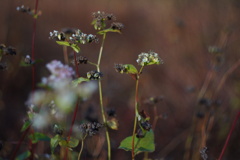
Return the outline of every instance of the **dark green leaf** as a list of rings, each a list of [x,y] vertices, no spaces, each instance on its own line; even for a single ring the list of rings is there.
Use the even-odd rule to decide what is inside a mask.
[[[90,80],[88,78],[80,77],[72,81],[72,83],[73,87],[77,87],[77,85],[83,82],[86,82]]]
[[[37,143],[39,141],[48,141],[51,139],[49,137],[42,133],[36,132],[32,133],[34,134],[29,135],[29,137],[32,141],[32,143]]]
[[[54,150],[62,139],[62,137],[61,136],[57,134],[58,135],[55,135],[52,139],[51,137],[50,143],[51,151],[53,154]]]
[[[29,120],[25,121],[25,122],[22,127],[21,130],[21,132],[25,131],[27,129],[29,129],[27,128],[31,125],[31,121]]]
[[[142,138],[137,138],[135,135],[134,139],[135,138],[134,142],[135,146],[135,155],[140,153],[143,152],[153,152],[155,150],[154,139],[154,134],[152,130],[151,130],[147,132],[146,132],[145,136]],[[125,138],[121,143],[119,147],[121,149],[123,149],[127,151],[131,151],[132,149],[132,136],[128,136],[130,137]]]
[[[25,151],[27,152],[24,152],[18,156],[17,157],[15,160],[26,160],[31,154],[31,152],[29,151]]]

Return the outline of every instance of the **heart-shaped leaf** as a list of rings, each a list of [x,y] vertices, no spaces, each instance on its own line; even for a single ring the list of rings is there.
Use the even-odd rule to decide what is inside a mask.
[[[135,155],[136,155],[142,152],[153,152],[155,149],[154,138],[154,134],[152,130],[148,131],[147,131],[143,138],[137,138],[136,136],[134,137],[135,151],[134,150]],[[132,136],[128,136],[130,137],[125,138],[121,143],[119,147],[121,149],[123,149],[127,151],[131,151],[132,149]]]

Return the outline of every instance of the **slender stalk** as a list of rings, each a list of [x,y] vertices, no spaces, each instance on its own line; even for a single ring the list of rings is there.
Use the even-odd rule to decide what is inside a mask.
[[[32,44],[31,57],[34,62],[35,59],[35,44],[36,30],[36,26],[37,18],[34,18],[32,35]],[[33,64],[32,66],[32,91],[36,90],[35,89],[35,68]],[[38,0],[36,0],[35,3],[35,14],[34,12],[35,16],[37,14],[38,6]]]
[[[98,65],[95,63],[88,61],[88,65],[89,64],[93,65],[97,67]]]
[[[217,88],[215,93],[218,93],[221,89],[226,80],[229,76],[231,73],[232,75],[232,71],[233,73],[240,65],[240,58],[236,63],[235,62],[233,66],[231,66],[231,67],[224,75],[219,83],[219,84]]]
[[[139,82],[140,74],[142,73],[143,67],[144,66],[142,66],[137,76],[136,77],[135,95],[135,113],[134,124],[132,138],[132,160],[136,159],[135,158],[135,136],[137,124],[137,119],[139,114],[138,113],[138,104],[139,106],[138,101],[138,94]]]
[[[35,45],[36,29],[36,18],[34,18],[33,23],[32,39],[31,48],[31,57],[33,61],[35,58]],[[29,132],[31,128],[31,124],[24,132],[20,140],[19,140],[16,148],[11,159],[15,159],[17,153],[20,148],[21,145],[24,139],[27,135]],[[32,91],[36,90],[35,89],[35,68],[33,64],[32,66]],[[38,0],[35,0],[35,10],[34,14],[37,14],[38,6]],[[2,56],[0,57],[1,58],[2,58]],[[34,154],[33,152],[32,155]],[[0,60],[1,62],[1,59]],[[31,146],[30,147],[31,149]]]
[[[228,144],[233,131],[236,125],[238,120],[240,117],[240,111],[239,111],[235,118],[235,119],[228,134],[228,135],[223,148],[222,149],[221,153],[218,159],[219,160],[221,160],[225,151]]]
[[[24,132],[20,140],[18,141],[17,146],[13,154],[12,155],[11,160],[14,160],[19,149],[24,139],[28,133],[31,127],[30,125]]]
[[[103,101],[102,88],[101,81],[99,78],[98,82],[99,88],[99,96],[100,104],[101,112],[104,125],[105,123],[106,125],[106,119],[104,110]],[[103,34],[103,37],[101,47],[99,53],[98,61],[96,67],[97,67],[97,71],[100,72],[100,67],[102,55],[104,43],[106,38],[106,34],[107,33]],[[106,135],[108,150],[108,160],[112,159],[111,158],[111,147],[109,134],[107,126],[106,128]]]
[[[79,100],[77,100],[76,105],[74,110],[74,114],[72,118],[71,126],[69,132],[68,131],[67,141],[69,141],[72,133],[73,126],[75,122],[77,114],[79,104]],[[79,76],[78,67],[76,59],[76,52],[74,52],[74,56],[75,68],[76,73],[79,78]],[[65,155],[64,154],[64,159],[67,160],[68,154],[68,148],[66,148]]]
[[[67,51],[67,46],[63,46],[63,52],[64,60],[65,64],[69,64],[68,56]]]
[[[84,145],[84,141],[87,135],[87,133],[82,140],[81,144],[81,148],[79,152],[78,159],[79,160],[80,160],[81,155],[83,150]]]
[[[135,154],[135,136],[137,124],[137,120],[138,116],[137,118],[138,112],[138,91],[139,81],[137,78],[136,82],[135,93],[135,113],[134,124],[132,138],[132,160],[134,160]]]

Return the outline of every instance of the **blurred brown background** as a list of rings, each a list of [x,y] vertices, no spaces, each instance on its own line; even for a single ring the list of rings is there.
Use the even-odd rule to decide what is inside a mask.
[[[208,51],[208,46],[219,45],[223,39],[227,41],[226,45],[223,49],[224,55],[223,64],[217,69],[215,77],[210,84],[209,92],[215,89],[224,73],[240,58],[240,37],[240,1],[236,0],[142,0],[135,1],[123,0],[103,0],[99,1],[93,0],[82,1],[78,0],[39,0],[39,9],[43,13],[37,20],[37,30],[35,48],[36,59],[43,59],[44,61],[36,66],[36,82],[40,81],[42,76],[49,75],[44,65],[54,59],[63,61],[62,50],[53,40],[49,40],[49,32],[66,28],[78,28],[87,33],[96,33],[90,24],[92,20],[91,12],[102,11],[112,13],[117,17],[117,21],[122,22],[125,26],[121,34],[108,34],[105,45],[102,62],[102,70],[104,74],[103,87],[104,100],[106,107],[115,109],[119,120],[120,126],[118,131],[111,131],[110,135],[113,143],[113,160],[130,159],[130,153],[117,149],[121,140],[132,133],[134,110],[134,82],[129,76],[116,73],[113,67],[115,63],[127,63],[136,65],[137,54],[151,50],[157,52],[164,61],[164,65],[145,67],[140,82],[140,92],[141,106],[153,117],[152,107],[142,103],[151,96],[161,96],[162,100],[157,105],[159,114],[168,114],[167,120],[159,119],[155,131],[156,151],[148,156],[153,159],[179,160],[183,159],[185,142],[189,134],[192,123],[192,119],[195,115],[195,108],[198,94],[210,69],[212,56]],[[16,11],[16,6],[24,5],[34,8],[34,1],[24,0],[0,0],[0,43],[16,47],[18,55],[5,57],[1,61],[8,64],[8,70],[0,72],[0,140],[5,143],[12,142],[5,151],[4,156],[8,155],[16,142],[20,137],[20,130],[27,111],[25,103],[31,90],[31,68],[19,67],[19,62],[24,55],[31,53],[31,44],[33,20],[31,16]],[[228,78],[222,89],[218,94],[218,98],[223,103],[216,111],[214,125],[207,143],[209,159],[216,159],[219,155],[232,122],[239,108],[240,84],[240,70],[236,69]],[[240,160],[239,122],[225,153],[225,159],[232,160]],[[100,45],[100,44],[90,44],[81,46],[81,54],[88,57],[92,61],[96,61]],[[80,74],[83,75],[92,68],[88,66],[79,66]],[[80,108],[78,120],[82,119],[84,110]],[[93,105],[98,103],[97,94],[92,100]],[[87,150],[84,150],[83,157],[87,157]],[[136,159],[141,159],[142,155],[138,155]]]

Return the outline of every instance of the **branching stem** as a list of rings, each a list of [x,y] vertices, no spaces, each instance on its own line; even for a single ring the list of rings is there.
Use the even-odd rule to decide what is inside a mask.
[[[136,159],[135,158],[135,136],[137,124],[138,116],[139,116],[138,109],[138,104],[139,106],[138,100],[139,102],[138,98],[139,82],[140,74],[142,73],[143,67],[144,66],[142,66],[137,76],[136,77],[135,95],[135,113],[134,124],[132,138],[132,160]]]
[[[101,111],[103,122],[106,126],[107,121],[106,123],[105,111],[104,113],[103,99],[102,90],[101,79],[98,80],[99,90],[99,95],[100,105]],[[106,33],[104,33],[103,36],[101,47],[99,53],[99,55],[97,65],[97,71],[100,72],[100,67],[102,55],[104,43],[106,38]],[[111,147],[109,134],[107,126],[106,128],[106,135],[108,150],[108,160],[112,159],[111,158]]]

